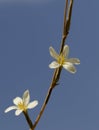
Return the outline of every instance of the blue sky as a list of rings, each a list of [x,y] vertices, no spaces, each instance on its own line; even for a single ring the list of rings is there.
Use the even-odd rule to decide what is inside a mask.
[[[49,53],[49,47],[52,46],[58,51],[60,46],[62,32],[63,22],[63,15],[65,0],[46,0],[35,0],[31,1],[31,0],[26,1],[16,2],[16,0],[0,0],[0,89],[1,87],[0,96],[0,129],[18,130],[27,130],[29,129],[24,117],[22,114],[17,117],[14,114],[14,110],[4,115],[4,111],[8,106],[13,105],[12,100],[17,96],[22,96],[23,92],[27,89],[29,89],[31,97],[31,101],[36,99],[39,101],[39,105],[34,109],[29,111],[32,120],[34,121],[40,109],[45,97],[51,81],[53,70],[48,68],[49,63],[53,60]],[[80,59],[81,63],[77,68],[77,73],[73,75],[69,73],[63,69],[61,76],[60,83],[54,90],[51,96],[50,101],[47,106],[43,115],[36,129],[39,130],[43,129],[48,130],[61,130],[99,130],[99,68],[99,45],[98,40],[99,36],[99,31],[98,27],[99,21],[99,8],[98,10],[99,0],[92,0],[88,1],[84,0],[80,1],[76,0],[74,2],[72,18],[71,27],[69,35],[66,42],[70,47],[70,57],[76,57]]]

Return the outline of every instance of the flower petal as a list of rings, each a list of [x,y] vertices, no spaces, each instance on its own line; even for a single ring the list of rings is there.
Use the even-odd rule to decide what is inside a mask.
[[[30,97],[29,90],[26,90],[23,95],[23,102],[25,106],[27,106],[30,100]]]
[[[55,61],[53,61],[50,65],[49,63],[49,67],[54,69],[60,67],[60,64]]]
[[[23,111],[19,109],[15,111],[15,115],[17,116],[21,114],[22,112]]]
[[[22,103],[23,102],[21,98],[19,97],[15,97],[17,98],[13,99],[13,103],[16,105],[17,105],[21,102]]]
[[[55,51],[53,47],[51,47],[49,48],[50,54],[51,56],[57,60],[59,56],[56,51]]]
[[[65,62],[63,66],[65,69],[71,73],[75,73],[76,71],[76,70],[73,64],[69,62]]]
[[[80,64],[80,60],[77,58],[71,58],[66,60],[68,61],[66,62],[70,62],[74,64],[79,65]]]
[[[34,101],[29,103],[27,108],[30,109],[31,109],[37,106],[38,105],[38,101],[36,100]]]
[[[63,53],[62,51],[63,56],[67,58],[69,53],[69,46],[67,45],[65,45],[63,49]]]
[[[17,109],[17,107],[15,106],[11,106],[7,108],[4,112],[6,113],[12,110]]]

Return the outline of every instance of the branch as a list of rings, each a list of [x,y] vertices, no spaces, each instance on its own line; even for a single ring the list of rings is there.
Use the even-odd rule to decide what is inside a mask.
[[[61,70],[62,72],[62,67],[55,69],[55,71],[54,71],[51,83],[46,96],[44,102],[38,115],[35,121],[34,125],[33,125],[31,130],[34,130],[38,123],[44,111],[49,100],[52,93],[52,91],[57,84],[58,86],[58,82],[60,78]],[[66,39],[69,32],[71,20],[72,8],[73,4],[73,0],[70,0],[69,8],[68,5],[68,0],[66,0],[66,3],[64,13],[64,20],[63,31],[61,45],[60,49],[60,53],[62,53],[65,42]]]
[[[56,76],[57,74],[58,69],[57,68],[54,72],[51,84],[48,91],[45,99],[39,114],[38,115],[34,124],[34,128],[35,128],[39,121],[44,111],[47,104],[49,100],[53,89],[57,84],[58,80]]]

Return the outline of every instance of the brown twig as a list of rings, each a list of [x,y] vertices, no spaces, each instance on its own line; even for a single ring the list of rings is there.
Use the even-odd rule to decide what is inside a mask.
[[[32,123],[32,128],[30,124],[30,126],[31,130],[34,130],[38,123],[43,113],[50,98],[52,91],[57,84],[58,86],[58,82],[60,78],[61,70],[62,72],[62,67],[55,69],[55,71],[54,71],[51,83],[46,96],[44,102],[38,115],[34,123],[34,126]],[[61,45],[60,49],[60,53],[62,53],[65,42],[66,39],[69,32],[71,20],[72,9],[73,5],[73,0],[70,0],[70,3],[68,7],[68,0],[66,0],[66,3],[64,13],[64,20],[63,31]]]
[[[57,68],[54,72],[51,84],[48,91],[45,99],[39,114],[38,115],[34,124],[34,128],[35,128],[39,121],[43,113],[48,102],[50,98],[53,88],[57,85],[57,83],[56,79],[57,81],[56,76],[58,70]]]
[[[64,50],[63,49],[65,42],[67,36],[70,28],[71,16],[72,10],[73,0],[70,0],[70,4],[68,9],[68,0],[66,0],[66,4],[64,14],[64,25],[63,29],[62,40],[61,44],[60,53]],[[53,89],[58,83],[60,76],[62,68],[63,67],[59,67],[61,68],[55,69],[53,76],[52,81],[47,94],[44,102],[41,109],[39,114],[38,115],[34,124],[34,128],[35,128],[41,117],[48,102],[51,95]],[[68,13],[68,15],[66,14]],[[67,18],[66,16],[67,15]]]
[[[23,110],[23,113],[29,126],[31,130],[34,130],[33,126],[34,128],[34,126],[29,116],[27,111],[24,112]]]
[[[64,18],[63,31],[61,45],[60,50],[60,54],[63,50],[63,46],[64,48],[65,41],[69,33],[71,20],[72,9],[73,5],[73,0],[70,0],[69,8],[68,5],[68,0],[66,0],[66,4],[64,12]]]

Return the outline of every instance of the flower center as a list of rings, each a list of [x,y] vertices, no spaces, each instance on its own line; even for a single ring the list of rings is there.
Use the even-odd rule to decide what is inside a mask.
[[[65,58],[61,53],[58,58],[58,63],[61,65],[63,65],[65,61]]]
[[[23,102],[19,102],[18,104],[18,108],[21,110],[26,110],[26,107]]]

